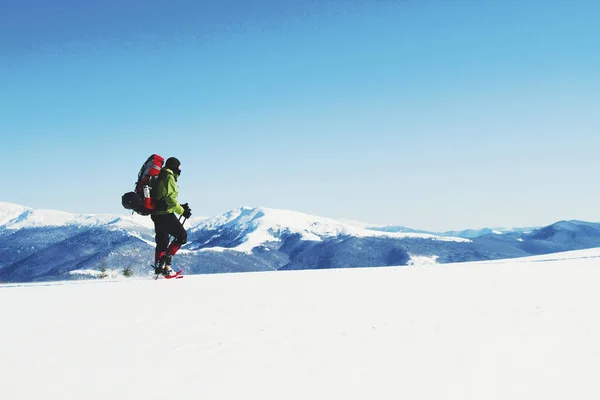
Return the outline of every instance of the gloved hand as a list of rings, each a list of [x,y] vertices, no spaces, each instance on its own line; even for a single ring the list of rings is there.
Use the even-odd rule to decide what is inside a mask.
[[[192,215],[191,210],[188,204],[189,203],[187,203],[180,205],[183,207],[184,211],[184,213],[182,214],[184,218],[189,219],[191,216]]]

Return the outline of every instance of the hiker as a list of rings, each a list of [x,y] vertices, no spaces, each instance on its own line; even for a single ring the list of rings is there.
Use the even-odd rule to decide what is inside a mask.
[[[156,202],[160,202],[166,205],[166,211],[156,211],[151,214],[151,218],[154,222],[156,235],[155,268],[156,275],[161,274],[172,277],[175,273],[171,268],[172,258],[177,252],[181,246],[187,242],[187,233],[179,219],[175,214],[181,215],[186,219],[191,218],[191,210],[187,203],[183,204],[179,204],[178,199],[178,189],[177,180],[181,173],[180,167],[181,163],[176,157],[171,157],[166,160],[165,166],[162,169],[154,182],[152,189],[152,197]],[[169,245],[170,235],[174,237],[173,242]]]

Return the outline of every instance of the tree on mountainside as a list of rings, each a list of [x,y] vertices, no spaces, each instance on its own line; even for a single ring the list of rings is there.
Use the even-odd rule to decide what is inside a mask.
[[[101,264],[99,267],[100,273],[99,277],[100,279],[104,279],[108,277],[108,274],[105,266],[105,262],[106,261],[102,260]]]

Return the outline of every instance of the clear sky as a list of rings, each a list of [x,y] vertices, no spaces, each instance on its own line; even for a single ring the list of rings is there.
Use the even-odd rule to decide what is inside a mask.
[[[80,213],[125,213],[119,198],[133,187],[140,166],[151,153],[181,159],[180,201],[189,202],[195,215],[212,216],[243,205],[290,209],[333,218],[347,218],[377,224],[394,224],[433,230],[549,224],[561,219],[600,221],[600,1],[450,1],[416,0],[292,1],[270,0],[152,1],[5,0],[0,3],[0,140],[4,169],[0,201]]]

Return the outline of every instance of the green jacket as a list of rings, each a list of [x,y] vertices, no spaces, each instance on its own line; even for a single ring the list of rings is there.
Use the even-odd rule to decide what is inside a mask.
[[[182,215],[185,211],[178,201],[178,192],[177,177],[169,168],[163,168],[153,185],[152,192],[152,197],[155,203],[162,203],[166,204],[166,211],[157,211],[153,214],[160,215],[175,213]]]

